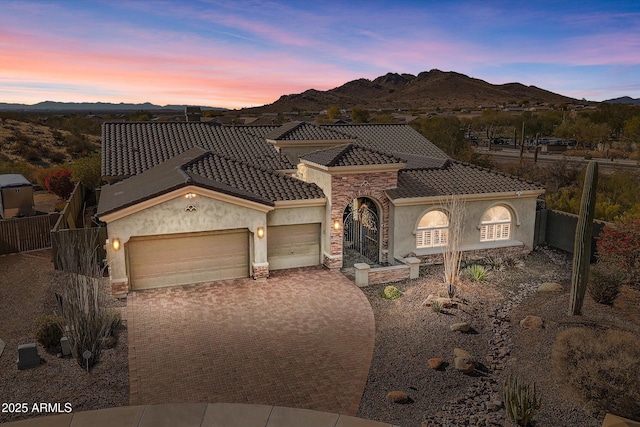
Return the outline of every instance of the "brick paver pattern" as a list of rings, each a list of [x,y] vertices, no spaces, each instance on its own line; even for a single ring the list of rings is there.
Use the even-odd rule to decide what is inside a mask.
[[[367,378],[374,347],[375,327],[373,313],[366,297],[355,285],[338,272],[316,267],[271,272],[270,279],[259,281],[243,279],[158,289],[130,293],[127,301],[131,405],[183,402],[220,402],[264,404],[318,410],[354,416],[357,411]]]

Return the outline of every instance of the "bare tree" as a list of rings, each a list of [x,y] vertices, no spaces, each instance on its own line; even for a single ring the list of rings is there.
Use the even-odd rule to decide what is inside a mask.
[[[444,280],[449,296],[453,297],[455,290],[455,285],[459,277],[462,254],[460,249],[460,245],[464,227],[465,202],[458,196],[453,195],[449,197],[441,199],[440,204],[447,210],[449,222],[447,244],[442,247],[444,274]]]
[[[92,366],[100,360],[102,340],[110,334],[113,317],[106,307],[107,294],[100,282],[104,274],[97,258],[98,238],[98,233],[89,233],[84,230],[67,230],[59,234],[60,242],[57,256],[61,268],[65,273],[62,290],[59,300],[61,313],[64,322],[62,326],[71,346],[73,355],[81,366],[86,366],[87,362],[83,357],[83,353],[88,350],[91,354],[87,365]]]

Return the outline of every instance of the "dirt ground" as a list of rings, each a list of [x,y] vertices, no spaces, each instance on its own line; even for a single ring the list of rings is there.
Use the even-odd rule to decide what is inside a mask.
[[[509,425],[504,408],[477,418],[478,399],[482,399],[481,382],[487,382],[494,390],[494,395],[501,399],[503,381],[508,373],[518,374],[529,383],[536,382],[543,405],[534,418],[538,427],[559,426],[600,427],[605,414],[588,407],[571,391],[561,385],[551,367],[551,349],[557,333],[572,326],[583,326],[623,329],[640,335],[640,291],[626,286],[612,307],[598,304],[586,295],[582,316],[568,316],[571,261],[567,255],[546,248],[534,252],[519,262],[490,270],[486,281],[479,283],[463,282],[458,291],[464,303],[457,307],[438,314],[422,304],[428,294],[443,292],[441,266],[424,269],[422,278],[395,284],[404,293],[401,298],[391,301],[381,298],[380,294],[385,285],[372,286],[363,289],[373,307],[376,323],[376,343],[369,377],[357,416],[404,426],[465,425]],[[561,283],[565,291],[557,293],[539,293],[533,290],[522,302],[514,304],[509,314],[507,331],[502,338],[509,343],[510,353],[504,360],[504,369],[492,371],[488,360],[489,342],[494,336],[491,326],[496,307],[504,306],[518,294],[518,289],[535,289],[543,282]],[[453,369],[453,347],[459,347],[469,351],[480,365],[480,375],[466,376]],[[527,315],[538,315],[544,320],[544,326],[537,330],[522,329],[518,322]],[[393,390],[405,391],[411,399],[411,403],[402,405],[386,402],[386,394]],[[448,326],[458,322],[470,322],[473,333],[463,334],[450,331]],[[433,370],[427,366],[427,359],[441,357],[446,360],[443,369]]]
[[[75,359],[60,358],[38,345],[38,352],[45,362],[39,366],[28,370],[18,370],[16,365],[18,345],[34,342],[38,318],[52,313],[56,307],[54,293],[59,286],[62,274],[53,270],[50,249],[28,253],[0,256],[0,337],[6,346],[0,358],[0,403],[27,403],[29,410],[25,413],[10,411],[0,412],[0,423],[50,414],[43,414],[33,411],[33,404],[46,403],[70,403],[73,411],[79,411],[129,405],[128,356],[126,329],[121,330],[116,348],[104,350],[100,362],[88,373],[79,366]]]

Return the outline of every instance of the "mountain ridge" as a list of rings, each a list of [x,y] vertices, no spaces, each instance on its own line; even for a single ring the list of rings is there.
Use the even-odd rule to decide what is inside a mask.
[[[153,104],[149,102],[141,103],[133,103],[85,102],[66,102],[50,101],[48,100],[31,105],[16,103],[8,103],[0,102],[0,111],[18,111],[27,112],[50,111],[63,111],[70,112],[74,111],[111,112],[117,112],[145,110],[182,111],[189,105],[174,105],[170,104],[163,106]],[[202,106],[201,110],[215,110],[226,111],[226,108]]]

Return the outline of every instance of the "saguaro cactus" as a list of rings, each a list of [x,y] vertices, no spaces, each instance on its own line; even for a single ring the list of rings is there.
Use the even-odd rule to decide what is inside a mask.
[[[597,161],[591,161],[588,165],[586,171],[581,202],[580,212],[575,234],[570,300],[569,315],[580,315],[581,311],[588,279],[591,254],[591,244],[596,198],[596,192],[598,172]]]

